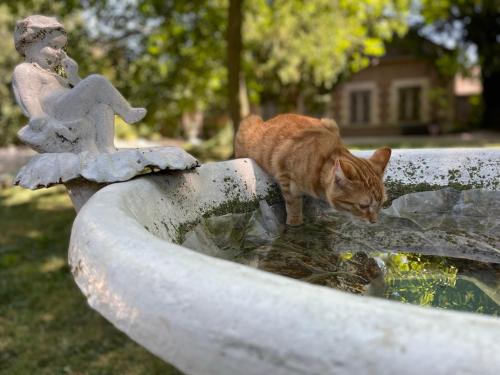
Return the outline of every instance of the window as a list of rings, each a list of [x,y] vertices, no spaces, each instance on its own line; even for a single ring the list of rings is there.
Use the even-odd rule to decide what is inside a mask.
[[[399,88],[398,96],[399,100],[398,105],[398,118],[400,122],[417,122],[421,120],[421,86],[413,86],[409,87]]]
[[[371,90],[357,90],[350,93],[350,124],[368,124],[371,120],[370,116],[371,112]]]

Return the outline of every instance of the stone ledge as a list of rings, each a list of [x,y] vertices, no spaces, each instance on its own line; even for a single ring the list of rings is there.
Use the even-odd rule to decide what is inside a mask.
[[[33,190],[71,181],[79,178],[98,183],[107,183],[127,181],[136,176],[164,170],[187,170],[200,166],[198,160],[180,148],[174,147],[157,147],[159,148],[121,149],[113,153],[92,154],[84,152],[79,154],[69,153],[48,153],[36,155],[21,169],[14,180],[14,184]]]

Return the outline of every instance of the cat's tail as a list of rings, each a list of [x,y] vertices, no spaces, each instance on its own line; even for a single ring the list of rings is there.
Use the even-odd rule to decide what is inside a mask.
[[[249,151],[253,148],[253,145],[257,142],[259,138],[260,128],[265,122],[259,116],[255,115],[249,115],[240,122],[239,127],[237,133],[235,137],[235,157],[238,158],[246,157],[250,157]]]

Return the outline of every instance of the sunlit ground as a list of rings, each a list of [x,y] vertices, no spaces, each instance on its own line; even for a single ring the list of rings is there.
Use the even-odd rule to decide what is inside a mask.
[[[67,250],[72,222],[75,214],[63,188],[52,188],[33,192],[17,188],[0,189],[0,373],[10,374],[181,374],[153,356],[116,329],[88,306],[84,297],[75,284],[67,266]]]

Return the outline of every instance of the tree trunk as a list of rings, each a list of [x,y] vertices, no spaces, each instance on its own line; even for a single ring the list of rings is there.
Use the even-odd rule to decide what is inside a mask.
[[[486,73],[482,73],[482,79],[483,93],[482,91],[483,107],[482,126],[485,128],[500,130],[500,69],[493,71],[487,69]]]
[[[228,79],[228,99],[229,111],[235,133],[237,131],[240,121],[240,102],[239,98],[240,90],[241,50],[242,52],[242,37],[241,33],[242,23],[242,6],[243,0],[229,0],[227,38],[227,57]]]
[[[498,9],[497,0],[485,0],[482,5],[481,12],[477,12],[472,15],[467,30],[467,35],[470,41],[474,42],[478,49],[478,54],[481,67],[481,77],[483,88],[482,96],[483,108],[483,112],[481,124],[483,128],[487,128],[500,130],[500,45],[497,38],[500,33],[500,13]]]

